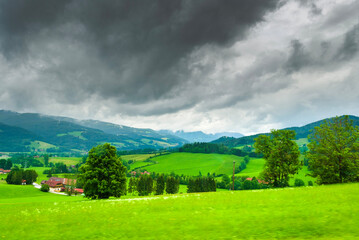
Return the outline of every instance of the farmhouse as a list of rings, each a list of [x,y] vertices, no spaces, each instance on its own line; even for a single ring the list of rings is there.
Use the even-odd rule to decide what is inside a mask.
[[[266,182],[260,179],[257,179],[258,183],[264,184],[268,184],[268,182]],[[246,180],[251,181],[252,181],[253,178],[246,178]]]
[[[10,170],[5,170],[1,168],[0,169],[0,174],[6,174],[10,172],[12,171]]]
[[[42,181],[41,184],[48,184],[50,188],[54,188],[54,190],[61,191],[65,186],[69,186],[73,184],[76,184],[76,179],[69,179],[65,178],[51,177],[50,179],[46,181]]]

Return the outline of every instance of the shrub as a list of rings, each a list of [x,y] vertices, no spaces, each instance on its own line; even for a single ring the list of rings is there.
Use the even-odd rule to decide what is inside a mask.
[[[312,181],[308,181],[308,186],[313,186],[313,182]]]
[[[295,179],[295,181],[294,185],[297,187],[305,186],[305,184],[303,180],[301,179]]]
[[[50,188],[48,184],[43,184],[40,189],[41,191],[45,192],[49,192]]]

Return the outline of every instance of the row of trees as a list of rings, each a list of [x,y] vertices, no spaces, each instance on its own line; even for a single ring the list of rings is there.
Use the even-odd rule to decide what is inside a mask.
[[[242,149],[230,148],[222,144],[209,143],[199,142],[195,142],[197,143],[186,144],[181,147],[178,151],[180,152],[201,153],[209,153],[228,154],[232,154],[237,156],[241,156],[258,157],[262,157],[261,153],[252,152],[252,148],[248,146],[244,146]]]
[[[28,185],[34,184],[32,183],[35,182],[38,176],[38,175],[35,170],[29,170],[19,169],[18,167],[14,167],[11,172],[7,175],[6,181],[8,184],[12,184],[19,185],[23,184],[23,180],[25,180],[25,183]]]
[[[167,194],[173,194],[178,193],[179,189],[179,181],[177,178],[170,176],[166,176],[162,174],[155,180],[149,174],[145,174],[138,178],[132,177],[131,177],[129,181],[128,189],[128,193],[132,194],[133,193],[138,192],[139,197],[140,196],[144,196],[149,195],[153,193],[156,195],[162,195],[166,191]]]
[[[327,184],[359,181],[359,129],[353,125],[348,116],[334,118],[327,121],[319,127],[315,127],[313,133],[309,135],[308,153],[306,154],[305,163],[311,171],[310,176],[317,178],[317,184]],[[270,136],[266,135],[262,135],[256,138],[254,146],[257,152],[263,154],[266,161],[261,177],[275,187],[283,187],[288,186],[289,178],[298,172],[301,168],[303,164],[299,159],[300,151],[298,145],[293,141],[295,138],[295,131],[291,130],[272,130]]]
[[[191,178],[187,186],[187,193],[200,192],[207,192],[216,191],[216,183],[213,177],[198,177],[196,178]]]

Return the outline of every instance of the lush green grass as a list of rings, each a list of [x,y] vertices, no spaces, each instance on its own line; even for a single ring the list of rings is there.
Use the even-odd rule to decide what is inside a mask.
[[[265,160],[260,158],[251,158],[249,163],[247,165],[246,169],[235,175],[238,176],[247,176],[254,177],[252,176],[258,177],[261,172],[262,172],[265,162]]]
[[[188,153],[171,153],[173,154],[163,155],[151,159],[158,163],[147,167],[144,167],[147,171],[159,173],[169,173],[173,172],[180,175],[182,174],[187,175],[198,175],[200,170],[202,175],[207,175],[207,173],[214,173],[219,174],[223,173],[230,174],[233,168],[233,160],[238,164],[243,158],[234,155],[214,154]]]
[[[82,158],[80,157],[50,157],[49,160],[49,162],[58,163],[56,162],[61,162],[67,165],[67,166],[71,165],[75,165],[82,161]]]
[[[148,162],[138,161],[140,162],[136,162],[132,164],[130,164],[131,170],[136,168],[143,167],[154,163]]]
[[[132,160],[136,162],[140,161],[144,161],[151,157],[155,156],[155,154],[134,154],[132,155],[123,155],[122,154],[121,159],[129,161],[130,160]]]
[[[42,180],[48,180],[48,177],[46,175],[48,174],[43,174],[43,171],[47,169],[51,169],[47,167],[31,167],[27,169],[32,169],[36,171],[38,175],[36,182],[39,183],[41,183]]]
[[[72,197],[42,192],[38,189],[31,185],[12,185],[8,184],[4,181],[0,181],[0,210],[9,205],[15,205],[21,203],[28,204],[38,202],[42,202],[75,201],[84,200],[83,196]],[[0,234],[0,240],[1,238],[1,232]]]
[[[0,239],[323,239],[359,239],[359,184],[325,186],[265,190],[257,191],[232,191],[213,193],[168,195],[164,196],[146,198],[100,201],[46,202],[34,202],[30,204],[16,202],[0,205],[2,223],[0,227]],[[74,197],[63,197],[69,199],[77,199]]]
[[[258,177],[259,175],[262,171],[265,163],[265,159],[251,158],[250,162],[247,164],[247,168],[240,172],[241,173],[236,174],[236,176],[245,176],[254,177],[252,176]],[[302,179],[305,183],[306,186],[309,182],[307,181],[312,181],[314,184],[316,179],[312,177],[308,176],[305,175],[309,173],[311,173],[310,172],[306,166],[303,166],[301,170],[294,177],[290,179],[289,184],[293,186],[295,178],[297,178]],[[301,160],[303,158],[302,154],[301,156]]]
[[[30,145],[30,148],[37,149],[46,149],[44,150],[51,148],[56,148],[56,146],[45,142],[39,141],[32,141]]]

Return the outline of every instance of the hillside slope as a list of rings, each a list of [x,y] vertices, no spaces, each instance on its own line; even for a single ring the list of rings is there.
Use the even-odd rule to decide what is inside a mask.
[[[23,151],[27,151],[27,146],[29,146],[30,145],[32,141],[41,140],[41,137],[37,136],[31,132],[21,128],[7,125],[2,123],[0,123],[0,151],[7,152]]]
[[[266,134],[264,135],[270,134],[268,133],[260,133],[262,134],[257,134],[249,136],[241,137],[242,138],[226,137],[222,137],[216,140],[212,141],[212,143],[222,144],[230,148],[242,145],[250,144],[254,144],[254,139],[260,135]],[[329,120],[329,121],[333,118],[327,118],[329,119],[325,119],[311,123],[308,124],[301,127],[294,127],[286,128],[284,129],[290,130],[294,130],[296,133],[296,137],[297,139],[302,138],[307,138],[307,137],[315,127],[319,126],[325,122],[323,121]],[[354,126],[359,126],[359,117],[350,115],[349,119],[353,121]]]
[[[179,146],[183,144],[184,140],[178,140],[174,139],[167,142],[167,138],[162,136],[154,137],[150,137],[143,135],[127,134],[129,135],[111,134],[107,133],[99,129],[88,127],[75,123],[75,119],[70,121],[65,118],[48,116],[32,113],[19,113],[0,110],[0,123],[10,126],[21,128],[27,131],[23,138],[22,136],[18,135],[17,144],[20,146],[16,148],[26,149],[26,145],[23,140],[28,139],[28,134],[39,137],[33,137],[29,140],[39,140],[56,146],[56,149],[49,149],[49,151],[70,151],[74,150],[87,151],[99,143],[108,142],[113,144],[120,150],[124,150],[150,148],[163,148]],[[0,145],[0,149],[4,146]]]

